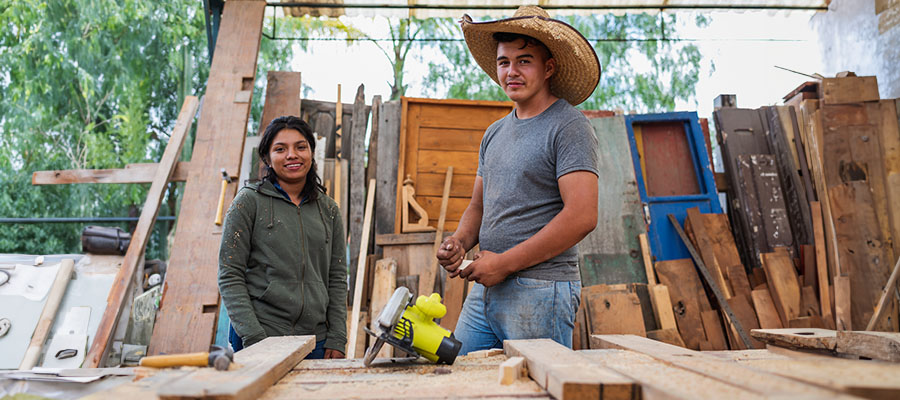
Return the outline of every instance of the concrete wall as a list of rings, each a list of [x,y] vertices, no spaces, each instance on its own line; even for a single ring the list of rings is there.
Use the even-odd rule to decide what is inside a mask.
[[[811,20],[812,28],[818,33],[820,52],[825,70],[820,72],[828,78],[838,72],[848,70],[856,73],[861,76],[872,75],[877,76],[881,98],[900,98],[900,0],[832,0],[828,12],[816,14]]]

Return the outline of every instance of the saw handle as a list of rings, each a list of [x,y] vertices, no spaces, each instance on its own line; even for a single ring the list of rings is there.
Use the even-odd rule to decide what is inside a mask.
[[[209,352],[199,352],[197,353],[193,353],[170,355],[149,356],[141,359],[139,365],[147,367],[162,368],[185,366],[190,366],[205,367],[209,366]]]

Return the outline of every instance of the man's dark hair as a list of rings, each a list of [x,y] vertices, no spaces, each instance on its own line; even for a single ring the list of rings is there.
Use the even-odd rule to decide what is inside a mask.
[[[554,57],[547,46],[539,40],[533,37],[526,35],[517,33],[505,32],[495,32],[492,36],[494,40],[498,41],[498,43],[510,43],[521,39],[525,42],[520,49],[525,49],[529,44],[542,49],[546,52],[546,60]]]
[[[274,183],[277,178],[274,169],[270,166],[271,161],[269,157],[269,153],[272,143],[279,132],[285,129],[293,129],[299,131],[309,143],[310,150],[313,155],[311,167],[306,177],[306,183],[302,191],[301,195],[309,200],[316,200],[318,196],[318,192],[326,193],[326,188],[322,185],[321,180],[316,171],[315,152],[316,141],[310,127],[306,122],[299,118],[294,116],[282,116],[275,119],[267,126],[261,139],[257,150],[259,157],[267,164],[264,180],[268,180]]]

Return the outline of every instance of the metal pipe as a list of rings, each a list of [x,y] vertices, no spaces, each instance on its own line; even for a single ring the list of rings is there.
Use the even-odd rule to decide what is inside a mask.
[[[120,222],[135,222],[139,220],[139,217],[50,217],[42,218],[38,217],[36,218],[0,218],[0,223],[11,224],[26,224],[49,223],[97,223]],[[157,216],[156,221],[174,221],[176,216]]]
[[[687,5],[659,4],[657,5],[562,5],[558,6],[548,5],[542,5],[542,9],[551,10],[787,10],[810,11],[828,11],[828,6],[805,6],[744,4],[732,5],[699,4]],[[268,2],[267,6],[278,7],[336,8],[371,9],[424,9],[447,10],[516,10],[520,5],[448,5],[426,4],[358,4],[336,3],[286,2]]]

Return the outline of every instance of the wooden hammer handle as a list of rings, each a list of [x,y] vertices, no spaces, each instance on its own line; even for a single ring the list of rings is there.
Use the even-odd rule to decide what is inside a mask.
[[[180,366],[193,366],[204,367],[209,366],[209,352],[199,352],[197,353],[193,353],[169,355],[151,356],[145,357],[140,360],[140,366],[159,368],[175,367]]]
[[[222,181],[220,196],[217,208],[217,212],[215,221],[215,225],[219,226],[223,224],[223,220],[225,197],[228,185],[228,181],[224,179]]]

